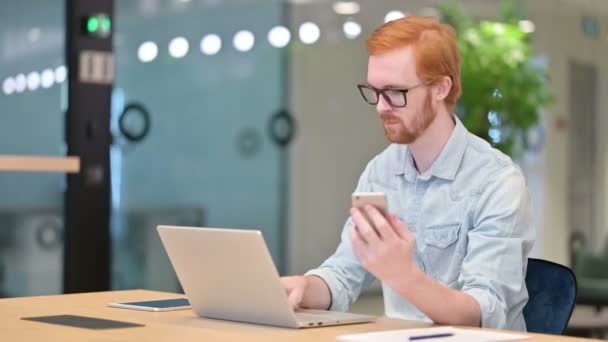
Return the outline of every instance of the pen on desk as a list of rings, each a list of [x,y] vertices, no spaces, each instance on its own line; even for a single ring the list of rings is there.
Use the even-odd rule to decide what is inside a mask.
[[[438,333],[440,334],[421,335],[417,336],[413,336],[409,337],[409,340],[412,341],[419,340],[436,338],[449,337],[455,335],[452,333]]]

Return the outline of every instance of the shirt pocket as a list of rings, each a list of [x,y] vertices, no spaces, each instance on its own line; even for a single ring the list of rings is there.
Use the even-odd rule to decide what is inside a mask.
[[[440,249],[445,249],[449,247],[453,244],[458,240],[461,223],[456,223],[454,224],[448,224],[425,227],[424,241],[426,244]]]
[[[430,276],[446,285],[451,283],[456,280],[460,271],[462,260],[462,254],[460,250],[464,247],[459,243],[462,223],[454,223],[452,224],[444,224],[426,227],[425,226],[423,239],[425,246],[423,253],[423,258],[425,261],[426,269]]]

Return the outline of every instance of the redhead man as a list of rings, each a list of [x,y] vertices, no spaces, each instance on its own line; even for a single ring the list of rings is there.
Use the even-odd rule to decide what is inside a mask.
[[[321,265],[302,276],[283,277],[282,282],[292,306],[345,311],[376,278],[382,283],[385,313],[389,317],[430,321],[440,324],[465,325],[520,330],[527,330],[522,311],[528,299],[525,278],[528,256],[533,245],[535,232],[531,224],[529,197],[523,172],[509,158],[466,130],[453,111],[461,92],[459,54],[453,29],[431,18],[408,17],[386,23],[375,31],[366,43],[369,55],[367,81],[358,86],[363,99],[376,108],[390,146],[369,162],[359,180],[356,191],[386,192],[389,203],[389,213],[386,217],[373,207],[351,208],[337,251]]]

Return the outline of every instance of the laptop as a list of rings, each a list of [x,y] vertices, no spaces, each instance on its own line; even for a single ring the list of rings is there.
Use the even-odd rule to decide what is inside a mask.
[[[195,313],[200,317],[293,328],[305,328],[334,325],[373,322],[374,316],[318,310],[292,310],[270,254],[260,231],[217,228],[209,228],[166,226],[157,226],[161,240],[188,299]]]

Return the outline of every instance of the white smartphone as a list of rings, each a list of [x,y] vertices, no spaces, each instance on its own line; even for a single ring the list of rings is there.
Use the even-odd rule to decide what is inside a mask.
[[[375,206],[385,217],[388,212],[388,203],[387,198],[385,193],[381,192],[356,192],[352,194],[352,206],[358,208],[362,207],[369,204]]]
[[[125,302],[109,303],[108,306],[118,308],[149,311],[167,311],[189,309],[191,307],[187,298],[183,297],[180,298],[176,298],[157,300],[137,301],[131,302]]]

